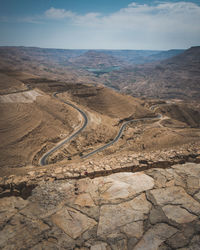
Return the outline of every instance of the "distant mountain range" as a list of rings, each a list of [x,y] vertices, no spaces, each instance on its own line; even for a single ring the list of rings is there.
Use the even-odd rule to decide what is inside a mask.
[[[31,47],[0,47],[0,60],[9,63],[21,62],[36,61],[42,63],[54,63],[60,65],[82,67],[87,63],[88,63],[90,67],[97,67],[101,64],[105,64],[105,66],[109,67],[114,65],[123,64],[140,64],[152,62],[161,60],[169,58],[181,53],[185,50],[154,51],[148,50],[79,50],[57,49],[51,49]]]
[[[168,98],[189,99],[200,99],[200,45],[186,50],[153,51],[147,50],[82,50],[48,49],[29,47],[0,47],[0,68],[1,72],[8,70],[15,70],[29,73],[50,79],[62,80],[74,83],[83,83],[87,82],[97,84],[102,84],[116,89],[121,92],[127,93],[134,96],[141,97],[170,99]]]
[[[143,64],[162,60],[175,56],[184,52],[184,50],[178,49],[175,49],[166,51],[146,50],[102,50],[102,52],[108,55],[112,55],[112,56],[127,62],[133,64]]]
[[[127,64],[126,62],[122,60],[117,57],[110,54],[98,51],[92,50],[90,50],[86,52],[77,57],[74,57],[68,60],[73,65],[80,68],[89,68],[104,69],[109,67],[118,66],[126,66]]]
[[[129,93],[135,96],[144,96],[154,98],[165,98],[167,99],[172,98],[187,99],[189,98],[200,99],[200,46],[196,46],[198,47],[193,47],[174,57],[172,57],[162,61],[150,64],[135,66],[128,67],[123,69],[118,72],[112,72],[108,74],[103,76],[105,81],[110,82],[123,92]]]

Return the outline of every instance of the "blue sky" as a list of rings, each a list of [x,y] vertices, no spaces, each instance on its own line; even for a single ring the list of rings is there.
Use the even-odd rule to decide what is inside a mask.
[[[0,45],[16,46],[32,46],[53,48],[86,49],[156,49],[187,48],[200,44],[200,0],[188,1],[151,1],[147,0],[143,1],[139,0],[135,1],[123,0],[39,0],[0,0]]]

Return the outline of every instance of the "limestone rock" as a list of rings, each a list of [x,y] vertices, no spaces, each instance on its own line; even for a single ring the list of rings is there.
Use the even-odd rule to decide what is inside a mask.
[[[136,244],[138,241],[138,239],[133,237],[133,238],[128,239],[127,246],[128,250],[132,250],[135,248],[133,248]]]
[[[90,195],[92,200],[95,204],[98,203],[99,199],[98,187],[98,183],[97,186],[94,178],[94,180],[86,179],[81,179],[83,180],[79,180],[78,185],[78,189],[80,194],[84,194],[85,193]]]
[[[149,217],[150,223],[153,224],[159,223],[165,221],[166,217],[163,211],[160,207],[155,208],[153,207],[150,212]]]
[[[149,199],[151,199],[153,203],[159,205],[159,206],[172,205],[179,205],[183,208],[184,208],[188,211],[195,214],[200,214],[200,203],[199,203],[186,193],[184,189],[180,187],[176,187],[175,186],[171,187],[159,189],[155,189],[150,191],[149,192],[150,195],[148,195]]]
[[[189,242],[189,240],[183,233],[179,232],[178,232],[176,234],[171,237],[171,238],[167,240],[167,244],[169,245],[174,249],[175,249],[186,246]]]
[[[163,243],[159,246],[158,250],[171,250],[171,247],[168,246],[164,243]]]
[[[14,196],[12,197],[7,197],[0,199],[0,228],[14,215],[18,212],[18,210],[23,208],[24,207],[28,204],[28,201],[24,200],[23,199],[19,197],[14,197]]]
[[[145,196],[146,195],[142,194],[130,201],[121,203],[122,204],[114,205],[105,205],[101,207],[100,214],[100,218],[99,222],[97,235],[103,235],[113,231],[120,227],[132,222],[140,220],[144,220],[146,218],[146,214],[148,214],[151,208],[151,204],[147,201]]]
[[[92,246],[91,246],[90,250],[108,250],[109,249],[109,245],[108,247],[107,243],[101,242],[96,244]]]
[[[194,195],[194,198],[200,202],[200,191]]]
[[[176,222],[180,224],[184,223],[188,223],[193,221],[194,220],[198,217],[190,213],[185,209],[184,209],[179,206],[169,205],[167,205],[163,207],[163,210],[167,218]]]
[[[95,206],[94,202],[89,194],[86,193],[78,195],[78,197],[76,199],[74,204],[77,205],[81,206],[82,207],[93,207]]]
[[[174,228],[163,223],[160,223],[151,228],[146,232],[142,238],[134,248],[134,250],[153,250],[158,249],[158,248],[161,244],[163,242],[173,235],[177,232],[177,229]]]
[[[100,193],[101,203],[105,204],[106,203],[113,203],[128,199],[144,191],[152,189],[154,185],[154,181],[153,178],[152,178],[147,175],[143,173],[119,173],[107,177],[102,180],[102,178],[97,179],[95,182],[96,185],[98,181],[102,182],[98,184],[100,184]]]
[[[21,197],[17,197],[11,196],[13,197],[9,197],[1,198],[0,201],[0,210],[1,212],[6,211],[7,211],[8,207],[10,209],[20,209],[24,207],[28,204],[28,201],[27,200],[23,200]]]
[[[200,176],[200,164],[185,164],[166,169],[155,168],[139,173],[119,173],[97,178],[70,179],[53,181],[50,176],[44,181],[39,182],[27,200],[17,197],[0,198],[0,249],[59,249],[106,250],[137,249],[145,250],[157,249],[161,250],[180,249],[199,249],[200,243],[199,233],[200,229],[200,190],[198,180]],[[88,165],[84,163],[85,171],[93,171],[100,166],[93,164],[88,170]],[[119,157],[113,164],[123,165],[124,160]],[[80,171],[74,171],[75,166],[69,166],[70,171],[78,175]],[[57,170],[62,170],[68,172],[67,168],[59,166]],[[16,178],[12,177],[10,181]]]
[[[38,250],[43,249],[54,250],[58,250],[60,249],[58,245],[56,244],[58,243],[54,243],[50,241],[46,240],[45,240],[40,243],[31,248],[31,250]]]
[[[4,249],[4,247],[7,247],[7,249],[22,249],[20,248],[28,249],[32,246],[34,245],[41,240],[44,236],[44,232],[49,229],[49,226],[43,223],[42,221],[38,220],[32,220],[28,218],[24,217],[19,214],[18,214],[11,218],[11,219],[0,232],[0,249]]]
[[[119,240],[115,240],[112,244],[111,242],[111,246],[112,250],[121,250],[119,249],[127,250],[127,243],[126,239],[121,239]]]
[[[60,228],[68,235],[72,238],[75,239],[79,237],[83,233],[88,230],[92,228],[97,224],[96,221],[90,218],[76,210],[71,208],[63,207],[62,209],[52,216],[52,220],[54,224]]]
[[[199,248],[200,244],[200,235],[196,235],[192,238],[191,242],[191,246],[188,248],[192,250],[197,250]]]
[[[192,194],[200,189],[200,178],[199,180],[200,172],[200,164],[188,163],[187,164],[181,165],[176,165],[172,166],[175,172],[181,176],[183,177],[187,176],[186,183],[188,191]]]
[[[132,237],[138,238],[138,239],[142,237],[144,231],[143,226],[143,221],[135,221],[137,222],[133,222],[126,225],[122,227],[121,228],[121,232],[122,232],[126,235],[127,235],[128,238],[134,238]]]

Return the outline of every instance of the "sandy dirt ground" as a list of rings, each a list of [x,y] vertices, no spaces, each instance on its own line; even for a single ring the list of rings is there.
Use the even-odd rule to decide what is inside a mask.
[[[77,113],[71,108],[56,100],[50,96],[43,94],[44,95],[38,94],[36,97],[34,89],[31,96],[24,93],[12,94],[16,97],[8,99],[6,95],[5,100],[12,100],[12,102],[0,103],[0,113],[1,111],[0,123],[1,131],[0,129],[1,144],[0,148],[1,156],[1,167],[11,166],[12,167],[18,167],[30,164],[37,164],[38,159],[40,154],[48,148],[53,146],[56,142],[60,140],[65,136],[69,135],[80,122],[80,118]],[[30,97],[29,101],[24,102],[24,94]]]
[[[37,96],[42,96],[42,94],[35,90],[31,90],[29,91],[18,93],[9,94],[0,96],[0,103],[32,103],[36,100]]]

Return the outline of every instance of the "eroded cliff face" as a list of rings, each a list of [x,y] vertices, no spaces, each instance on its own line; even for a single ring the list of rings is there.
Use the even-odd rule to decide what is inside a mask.
[[[122,172],[94,178],[55,180],[51,178],[47,181],[39,181],[36,187],[32,186],[32,193],[23,198],[10,193],[11,197],[4,197],[0,199],[0,249],[109,249],[191,249],[199,249],[200,241],[199,235],[200,231],[200,164],[192,163],[181,164],[174,165],[169,168],[155,168],[138,172]]]

